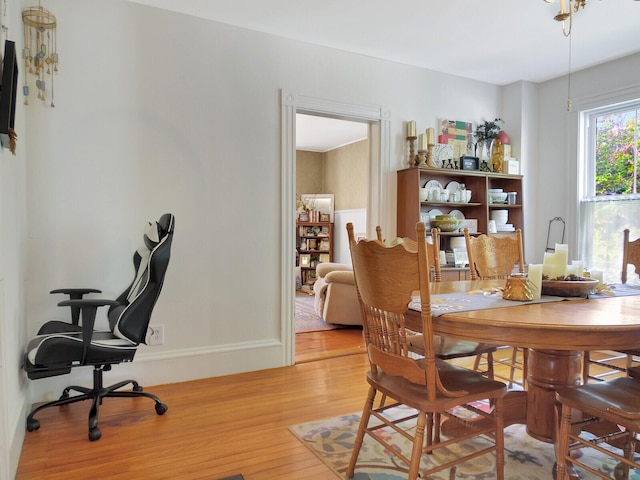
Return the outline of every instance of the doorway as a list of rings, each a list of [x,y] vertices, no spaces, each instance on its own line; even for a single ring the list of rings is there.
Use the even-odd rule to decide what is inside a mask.
[[[282,207],[281,278],[281,337],[285,365],[295,364],[295,328],[294,317],[295,273],[295,236],[296,148],[296,115],[299,113],[367,123],[369,127],[369,169],[366,232],[369,237],[375,234],[375,225],[381,225],[386,229],[386,211],[383,207],[386,201],[388,186],[383,182],[384,174],[389,170],[390,160],[390,113],[379,106],[366,106],[343,103],[295,94],[282,90],[281,95],[281,142],[282,148],[281,203]]]
[[[312,332],[323,339],[329,338],[328,330],[338,330],[331,334],[337,337],[348,334],[341,323],[352,318],[352,310],[335,309],[335,304],[344,305],[344,285],[333,285],[332,296],[327,296],[331,288],[323,281],[317,281],[326,274],[331,263],[351,264],[346,233],[346,223],[352,222],[357,232],[366,232],[366,227],[369,168],[369,122],[357,122],[316,115],[296,113],[296,193],[297,217],[295,239],[296,270],[295,301],[296,363],[318,342],[309,342]],[[326,357],[333,356],[327,351]]]

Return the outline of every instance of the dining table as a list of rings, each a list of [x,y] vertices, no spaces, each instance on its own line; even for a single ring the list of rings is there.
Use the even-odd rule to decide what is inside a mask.
[[[571,297],[550,297],[543,295],[539,301],[526,302],[503,300],[500,293],[506,279],[434,282],[430,284],[433,335],[492,344],[528,348],[527,391],[508,391],[504,403],[505,426],[516,423],[525,424],[528,434],[539,440],[555,444],[558,423],[555,394],[558,389],[581,385],[583,352],[594,350],[620,350],[636,348],[640,345],[640,290],[635,294],[617,295],[596,295],[591,298]],[[495,295],[495,302],[489,301],[476,309],[471,301],[467,308],[440,309],[447,296],[464,299],[464,295]],[[419,311],[409,309],[406,316],[406,327],[416,331],[422,331],[422,319]]]

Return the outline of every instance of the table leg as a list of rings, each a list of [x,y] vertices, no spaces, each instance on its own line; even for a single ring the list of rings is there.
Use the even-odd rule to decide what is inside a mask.
[[[581,385],[582,357],[582,351],[564,351],[529,349],[528,368],[527,417],[527,433],[537,439],[549,443],[554,443],[557,427],[554,413],[556,406],[555,394],[558,389],[571,386]]]

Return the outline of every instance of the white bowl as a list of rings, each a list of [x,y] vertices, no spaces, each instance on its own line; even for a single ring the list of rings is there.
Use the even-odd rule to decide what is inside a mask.
[[[508,212],[505,210],[495,210],[491,212],[491,220],[494,220],[497,226],[506,224],[508,220]]]
[[[472,191],[470,190],[466,190],[466,198],[464,199],[464,203],[469,203],[471,199]]]
[[[490,192],[489,195],[492,204],[493,203],[502,203],[506,202],[508,194],[505,192]]]
[[[422,202],[427,201],[428,195],[429,192],[427,188],[419,188],[419,201]]]

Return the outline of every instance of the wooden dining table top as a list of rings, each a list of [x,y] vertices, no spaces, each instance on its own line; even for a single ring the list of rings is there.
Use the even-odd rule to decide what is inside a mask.
[[[479,342],[506,344],[513,346],[554,350],[588,350],[605,349],[620,350],[640,347],[640,295],[597,298],[576,298],[555,302],[535,303],[513,302],[513,307],[488,308],[475,310],[449,312],[433,317],[434,334]],[[431,294],[459,293],[505,286],[505,280],[471,280],[465,281],[435,282],[431,284]],[[420,312],[408,311],[407,316],[407,327],[417,331],[422,331]]]

